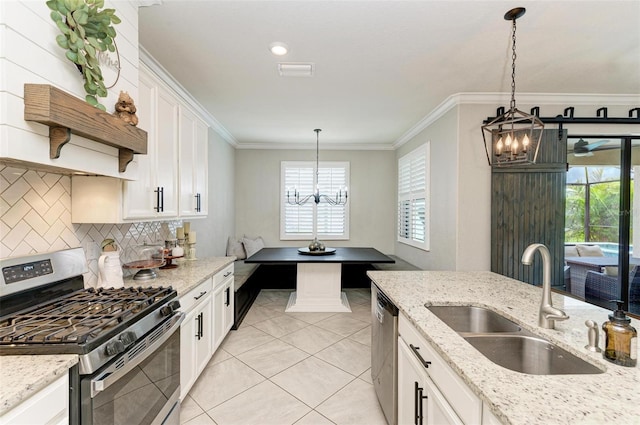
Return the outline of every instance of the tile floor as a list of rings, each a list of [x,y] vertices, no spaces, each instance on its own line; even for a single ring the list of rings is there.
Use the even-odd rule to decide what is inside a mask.
[[[345,289],[353,313],[284,313],[290,291],[262,290],[238,330],[230,332],[182,403],[180,424],[197,425],[269,425],[326,425],[387,425],[376,398],[370,376],[370,346],[371,342],[370,289]]]

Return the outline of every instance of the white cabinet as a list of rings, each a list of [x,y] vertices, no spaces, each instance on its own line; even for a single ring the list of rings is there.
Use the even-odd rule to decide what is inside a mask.
[[[213,354],[213,329],[212,290],[213,286],[211,277],[180,298],[181,309],[185,312],[186,316],[181,326],[181,351],[180,355],[181,383],[181,393],[180,398],[184,399]]]
[[[214,350],[221,344],[233,325],[234,319],[234,264],[230,265],[214,276],[214,290],[213,299],[214,321]]]
[[[402,313],[399,318],[398,361],[398,410],[399,424],[477,424],[482,422],[482,402],[466,385],[416,330],[406,317]]]
[[[208,192],[207,188],[208,170],[208,126],[190,110],[181,104],[179,119],[179,159],[180,181],[180,194],[179,201],[181,217],[189,217],[206,216],[208,212]]]
[[[136,156],[139,180],[124,183],[124,219],[142,219],[172,217],[177,217],[178,213],[178,114],[179,104],[177,99],[161,81],[141,65],[139,74],[139,94],[138,105],[139,127],[145,129],[148,133],[148,154]]]
[[[17,424],[45,424],[60,425],[69,423],[69,379],[68,375],[64,375],[12,409],[0,417],[0,425]]]

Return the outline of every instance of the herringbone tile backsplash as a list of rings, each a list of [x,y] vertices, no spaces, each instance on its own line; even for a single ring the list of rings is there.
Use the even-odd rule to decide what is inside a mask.
[[[84,275],[85,286],[96,286],[98,272],[97,261],[101,253],[101,242],[108,238],[114,239],[121,250],[121,263],[132,261],[133,248],[144,243],[161,243],[175,233],[175,228],[182,225],[182,221],[145,222],[121,224],[71,224],[71,180],[69,176],[24,169],[0,164],[0,258],[13,257],[77,247],[83,247],[87,258],[89,272]]]

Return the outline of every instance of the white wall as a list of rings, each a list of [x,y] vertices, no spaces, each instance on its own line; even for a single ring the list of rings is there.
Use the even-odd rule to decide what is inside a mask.
[[[60,32],[50,17],[50,10],[44,1],[1,0],[0,5],[0,101],[0,153],[0,158],[37,163],[44,167],[57,167],[117,177],[132,178],[135,172],[118,173],[118,150],[73,134],[70,143],[63,147],[59,159],[49,159],[49,127],[39,123],[24,121],[24,83],[51,84],[84,100],[85,94],[82,76],[74,65],[65,56],[65,50],[57,45],[55,38]],[[123,21],[115,26],[117,34],[115,39],[120,53],[121,73],[116,85],[108,91],[108,97],[100,100],[109,111],[113,111],[114,105],[121,90],[128,91],[133,98],[137,99],[138,71],[138,9],[137,2],[121,0],[107,0],[105,7],[116,9],[116,14]],[[109,71],[103,66],[105,77]],[[20,139],[20,145],[14,142]]]
[[[395,155],[393,151],[326,151],[320,150],[320,161],[350,161],[349,201],[350,205],[350,241],[331,241],[330,246],[368,246],[373,247],[385,253],[393,253],[396,215],[396,172]],[[298,241],[280,241],[279,236],[280,167],[281,161],[297,160],[308,161],[315,161],[315,150],[236,150],[235,186],[236,196],[236,235],[262,236],[267,246],[290,246]],[[304,246],[309,241],[299,241],[299,246]]]
[[[217,256],[224,256],[226,252],[226,243],[229,236],[235,236],[235,216],[234,212],[235,196],[234,186],[235,164],[235,149],[210,128],[209,133],[209,147],[208,151],[209,161],[208,178],[208,217],[204,219],[193,220],[191,226],[193,230],[197,231],[198,238],[197,251],[197,257],[202,258]]]

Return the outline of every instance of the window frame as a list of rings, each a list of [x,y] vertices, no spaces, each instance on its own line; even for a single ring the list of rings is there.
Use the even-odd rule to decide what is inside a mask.
[[[344,228],[342,234],[325,234],[317,236],[318,218],[318,207],[312,199],[308,201],[306,205],[311,205],[312,209],[312,231],[308,233],[286,233],[286,228],[285,224],[286,220],[287,196],[286,191],[287,189],[285,180],[287,168],[311,168],[313,171],[313,183],[312,187],[316,187],[317,181],[317,177],[315,171],[316,161],[281,161],[280,186],[280,240],[308,240],[315,237],[322,241],[333,240],[350,240],[349,224],[350,222],[350,201],[343,206],[344,210]],[[330,168],[343,168],[345,175],[345,187],[350,187],[350,161],[319,161],[319,170]],[[332,208],[337,208],[333,205]]]
[[[397,164],[397,226],[396,230],[397,242],[405,244],[426,251],[430,251],[430,165],[430,141],[427,142],[399,158]],[[415,219],[413,207],[419,200],[424,200],[424,240],[422,241],[416,238],[415,231],[415,227],[413,223]],[[415,188],[416,184],[419,184],[420,174],[414,169],[414,165],[421,165],[417,162],[424,160],[424,164],[422,164],[424,171],[424,188]],[[403,207],[408,201],[408,219],[403,221],[402,214]],[[406,180],[403,175],[406,171],[407,161],[409,164],[409,171],[408,182],[403,183],[403,179]],[[402,227],[408,228],[408,232],[409,237],[402,237],[401,230]],[[405,191],[401,187],[403,184],[409,188]]]

